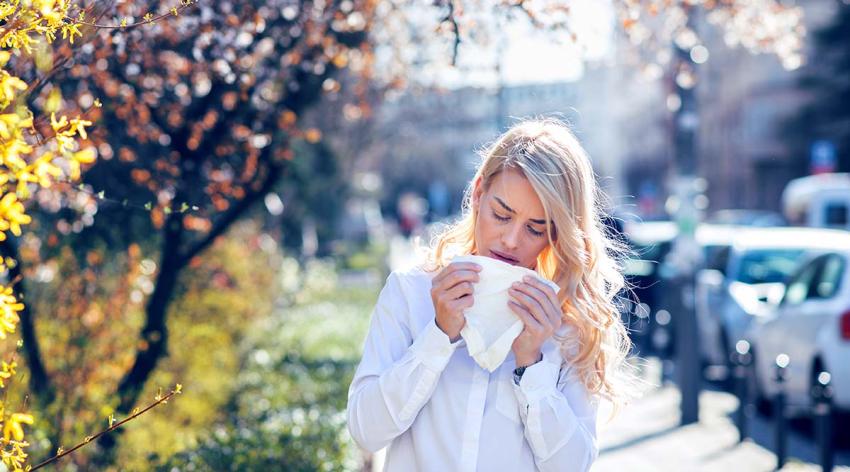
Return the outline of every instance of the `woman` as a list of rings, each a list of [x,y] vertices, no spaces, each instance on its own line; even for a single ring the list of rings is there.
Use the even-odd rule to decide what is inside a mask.
[[[601,398],[617,400],[623,392],[615,382],[629,345],[613,299],[624,283],[613,255],[620,248],[607,237],[600,219],[594,173],[584,150],[567,127],[555,121],[538,120],[519,123],[499,138],[487,151],[466,193],[463,218],[439,235],[429,253],[429,263],[413,270],[392,272],[378,298],[361,361],[349,390],[348,427],[356,442],[370,452],[388,446],[385,471],[587,471],[597,455],[596,434],[597,405]],[[490,257],[531,269],[560,286],[558,293],[532,277],[513,285],[509,307],[524,323],[523,331],[514,341],[507,359],[493,374],[481,368],[471,359],[459,334],[465,323],[463,311],[474,304],[473,287],[481,267],[472,263],[450,263],[452,256],[469,254]]]

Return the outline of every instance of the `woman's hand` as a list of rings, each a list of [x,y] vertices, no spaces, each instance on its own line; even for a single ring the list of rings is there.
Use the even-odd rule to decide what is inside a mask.
[[[454,342],[459,338],[461,330],[466,323],[463,310],[473,305],[473,284],[479,281],[479,272],[483,269],[480,265],[469,262],[458,262],[449,264],[436,276],[432,280],[431,298],[435,309],[437,326]]]
[[[515,282],[509,292],[512,299],[508,303],[509,307],[524,323],[523,330],[513,343],[512,348],[516,358],[516,367],[532,365],[541,359],[541,345],[558,330],[562,323],[562,314],[560,303],[554,290],[544,283],[531,276],[525,276],[522,282]]]

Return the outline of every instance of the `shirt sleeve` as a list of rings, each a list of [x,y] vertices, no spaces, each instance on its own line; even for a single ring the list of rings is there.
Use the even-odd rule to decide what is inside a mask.
[[[526,369],[518,385],[514,383],[514,389],[520,408],[520,414],[524,427],[524,433],[532,451],[539,471],[588,471],[598,455],[598,448],[596,440],[596,423],[598,404],[588,393],[584,385],[570,368],[561,375],[560,356],[544,354],[544,359]]]
[[[380,450],[410,427],[418,413],[431,397],[441,374],[457,346],[432,320],[413,338],[407,320],[411,319],[408,301],[401,288],[402,281],[397,273],[391,273],[380,294],[373,313],[361,360],[349,389],[347,410],[349,431],[358,445],[370,452]]]

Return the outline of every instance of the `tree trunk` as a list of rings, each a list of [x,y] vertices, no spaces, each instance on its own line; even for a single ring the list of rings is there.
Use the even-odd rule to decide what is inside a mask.
[[[5,258],[13,258],[17,264],[9,268],[9,278],[13,281],[17,280],[14,286],[14,291],[18,301],[24,303],[24,309],[19,312],[21,334],[25,359],[30,373],[29,383],[30,389],[36,396],[40,404],[45,406],[51,403],[55,397],[55,392],[45,368],[35,333],[33,312],[25,296],[26,290],[17,249],[17,242],[12,236],[0,243],[0,254]]]
[[[129,416],[141,393],[148,378],[161,358],[166,354],[167,344],[167,336],[166,313],[180,273],[187,262],[180,257],[179,250],[183,237],[182,214],[173,212],[166,221],[163,233],[163,250],[161,254],[159,269],[154,289],[146,307],[146,323],[141,332],[139,347],[134,364],[119,384],[117,392],[120,401],[116,411],[123,416]],[[118,435],[122,432],[120,428],[103,436],[98,441],[102,454],[97,460],[98,466],[105,466],[114,463]]]

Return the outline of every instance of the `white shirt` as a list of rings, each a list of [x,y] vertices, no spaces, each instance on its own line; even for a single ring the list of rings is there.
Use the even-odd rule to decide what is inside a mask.
[[[518,386],[512,379],[516,361],[512,352],[501,366],[491,374],[477,365],[470,356],[462,339],[454,343],[436,326],[434,308],[430,296],[432,273],[411,269],[390,274],[375,306],[362,357],[348,393],[348,428],[355,441],[364,449],[374,452],[388,446],[384,471],[587,471],[597,455],[596,434],[597,403],[567,364],[561,369],[561,357],[553,339],[543,344],[543,360],[527,368]]]

